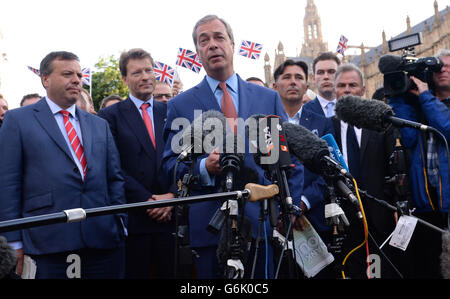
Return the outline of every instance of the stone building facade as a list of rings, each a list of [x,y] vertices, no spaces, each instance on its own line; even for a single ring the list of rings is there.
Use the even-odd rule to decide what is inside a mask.
[[[273,71],[283,62],[287,59],[302,60],[306,62],[309,66],[310,72],[309,76],[311,80],[312,64],[313,60],[319,53],[328,51],[328,45],[323,42],[320,16],[313,0],[308,0],[305,10],[304,25],[305,40],[299,57],[286,57],[281,40],[275,53],[273,70],[270,64],[270,58],[268,54],[265,55],[265,63],[264,67],[266,84],[272,88],[273,83]],[[411,34],[421,32],[423,37],[422,44],[415,47],[415,51],[418,57],[434,56],[441,49],[450,49],[450,13],[448,5],[445,9],[439,11],[437,0],[434,3],[434,15],[414,26],[411,26],[410,18],[406,17],[406,30],[393,38],[397,38]],[[374,48],[369,49],[362,43],[359,47],[361,50],[361,55],[347,56],[342,59],[346,62],[350,62],[356,64],[362,71],[364,75],[366,88],[366,97],[371,97],[376,90],[383,86],[383,76],[379,71],[378,66],[379,58],[386,54],[402,55],[401,51],[390,53],[388,47],[388,42],[384,30],[381,34],[381,44]],[[315,86],[310,79],[310,88],[316,92]]]

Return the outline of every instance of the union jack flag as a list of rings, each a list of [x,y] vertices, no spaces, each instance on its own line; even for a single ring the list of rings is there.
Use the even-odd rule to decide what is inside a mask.
[[[161,82],[164,82],[173,86],[173,84],[175,73],[175,69],[174,69],[168,65],[160,62],[155,61],[155,63],[154,72],[157,80]]]
[[[90,68],[83,68],[82,71],[82,83],[85,85],[90,86],[91,84],[91,75]]]
[[[243,40],[239,49],[239,55],[256,60],[257,59],[259,59],[262,49],[262,44],[259,44],[254,42]]]
[[[32,68],[34,67],[27,66],[30,71],[31,71],[38,76],[40,76],[40,70],[38,69]]]
[[[180,48],[179,48],[176,65],[178,65],[189,69],[196,73],[200,72],[202,68],[202,65],[197,53],[194,52],[186,49]]]
[[[345,36],[341,35],[337,49],[337,53],[344,55],[344,51],[346,50],[347,46],[348,39]]]

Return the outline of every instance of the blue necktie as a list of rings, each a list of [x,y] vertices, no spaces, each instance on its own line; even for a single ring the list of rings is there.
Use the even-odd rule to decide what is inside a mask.
[[[351,175],[358,181],[360,177],[360,149],[355,132],[354,127],[349,125],[347,131],[347,154],[348,164]]]
[[[335,103],[333,102],[329,102],[326,107],[327,107],[327,113],[326,117],[328,118],[333,116],[335,115],[334,108]]]

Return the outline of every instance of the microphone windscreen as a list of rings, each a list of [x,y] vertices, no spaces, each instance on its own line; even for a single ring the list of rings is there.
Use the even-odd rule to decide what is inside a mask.
[[[16,265],[17,259],[15,250],[14,250],[8,245],[7,241],[4,237],[0,236],[0,279],[1,279],[9,275],[13,270]]]
[[[298,158],[300,162],[312,171],[321,175],[320,158],[329,155],[328,147],[326,142],[304,127],[303,126],[285,122],[282,126],[285,133],[289,148],[292,154]]]
[[[441,259],[441,267],[442,277],[445,279],[450,279],[450,232],[446,230],[446,232],[442,234],[442,251],[440,259]]]
[[[381,57],[378,64],[378,67],[381,73],[384,74],[390,73],[398,71],[399,68],[403,61],[402,57],[394,55],[388,54]]]
[[[393,116],[394,113],[391,107],[383,102],[375,100],[363,99],[361,97],[351,96],[346,96],[338,100],[335,109],[337,117],[341,120],[353,126],[373,130],[380,132],[384,132],[390,127],[390,123],[384,120],[388,116]]]
[[[251,117],[247,119],[245,128],[246,130],[246,136],[249,141],[250,154],[251,152],[254,160],[257,165],[261,165],[261,159],[262,155],[261,148],[259,141],[260,127],[261,129],[260,122],[263,119],[267,116],[263,114],[256,114],[251,116]]]

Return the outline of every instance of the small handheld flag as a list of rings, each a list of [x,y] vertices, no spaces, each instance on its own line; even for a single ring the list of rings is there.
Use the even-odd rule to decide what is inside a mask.
[[[239,49],[239,55],[249,58],[254,60],[259,59],[262,49],[262,44],[259,44],[254,42],[243,40]]]
[[[197,53],[194,52],[186,49],[180,48],[179,48],[176,65],[178,65],[186,68],[191,70],[196,73],[200,72],[202,68],[202,65]]]

